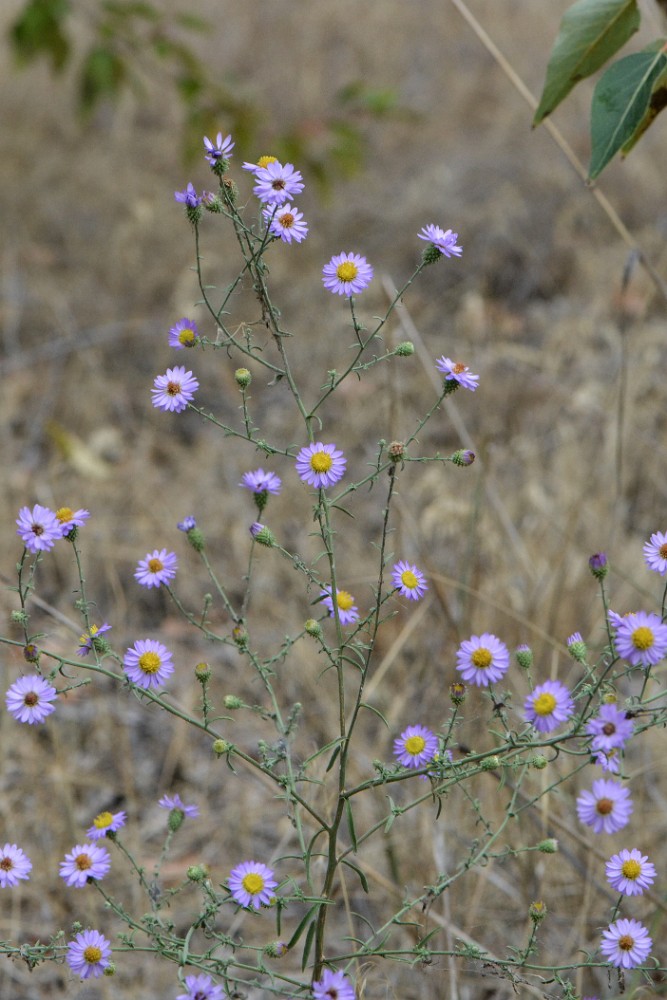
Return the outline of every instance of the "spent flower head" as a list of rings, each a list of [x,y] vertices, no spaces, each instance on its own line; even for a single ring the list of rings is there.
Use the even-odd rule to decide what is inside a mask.
[[[322,276],[324,287],[334,293],[350,297],[360,293],[369,285],[374,273],[371,265],[367,262],[366,258],[358,254],[346,252],[333,256],[329,262],[323,267]]]
[[[587,646],[579,632],[575,632],[568,637],[566,643],[568,651],[575,661],[582,663],[585,663],[587,655]]]
[[[342,451],[338,450],[334,444],[324,444],[317,442],[301,448],[296,457],[296,470],[302,481],[316,488],[326,488],[333,485],[341,479],[346,469],[346,460]]]
[[[104,847],[94,844],[84,844],[75,846],[60,865],[60,875],[69,887],[81,888],[85,886],[90,879],[99,880],[103,879],[110,869],[111,861],[108,851]]]
[[[91,977],[99,977],[110,964],[111,949],[109,941],[97,930],[89,929],[78,934],[68,945],[67,962],[73,972],[79,975],[82,980]]]
[[[21,508],[16,523],[18,527],[16,533],[21,537],[26,549],[33,554],[51,549],[57,540],[62,537],[62,529],[61,524],[54,512],[48,508],[35,504],[32,511],[26,506]]]
[[[113,627],[108,623],[104,623],[99,627],[95,624],[91,624],[87,630],[81,634],[77,651],[77,656],[84,657],[94,648],[99,652],[108,652],[106,640],[102,640],[101,636]]]
[[[510,658],[509,652],[504,643],[493,634],[484,633],[480,636],[473,636],[461,643],[456,655],[457,659],[457,669],[461,674],[464,680],[478,686],[486,686],[499,680],[503,677],[509,668]]]
[[[160,550],[155,549],[152,553],[148,553],[139,563],[133,575],[139,584],[147,588],[158,587],[171,581],[176,575],[178,561],[175,553],[169,552],[164,548]]]
[[[394,753],[398,760],[403,766],[411,768],[419,768],[435,758],[438,750],[438,742],[436,734],[420,724],[409,726],[401,733],[400,737],[394,740]]]
[[[602,934],[600,950],[609,963],[618,968],[631,969],[641,965],[649,956],[653,942],[645,926],[635,919],[621,918],[610,925]]]
[[[180,350],[196,346],[200,340],[197,326],[195,322],[185,318],[181,318],[169,329],[169,345],[175,349]]]
[[[419,600],[428,589],[425,576],[416,566],[404,561],[400,561],[394,565],[392,572],[392,581],[394,586],[402,596],[412,600]]]
[[[53,702],[57,696],[57,690],[39,674],[21,676],[10,686],[6,693],[6,706],[10,714],[20,723],[37,724],[42,723],[55,709]]]
[[[652,885],[656,877],[656,870],[654,865],[648,861],[648,857],[643,855],[636,847],[630,850],[624,849],[610,858],[605,867],[607,880],[613,889],[627,896],[639,895]]]
[[[231,871],[228,882],[231,895],[235,902],[244,907],[253,907],[256,911],[263,905],[270,905],[274,897],[273,889],[277,886],[273,870],[264,864],[253,861],[247,861],[238,865]]]
[[[158,802],[159,806],[164,809],[174,810],[178,810],[182,812],[184,816],[191,818],[195,818],[199,816],[199,808],[196,804],[187,805],[182,801],[179,794],[176,792],[173,796],[163,795]]]
[[[20,880],[27,880],[32,869],[32,863],[24,851],[15,844],[5,843],[0,850],[0,888],[15,887]]]
[[[134,645],[126,650],[123,666],[129,679],[138,686],[146,689],[160,687],[164,682],[174,671],[171,652],[161,643],[156,640],[146,639],[136,641]]]
[[[524,705],[524,718],[529,722],[540,732],[550,732],[566,721],[572,716],[574,709],[574,703],[569,690],[560,681],[550,680],[537,686],[527,698]]]
[[[594,833],[614,833],[626,826],[633,811],[633,805],[629,789],[615,780],[602,778],[593,782],[592,789],[581,792],[577,799],[576,804],[577,813],[580,821],[592,827]]]

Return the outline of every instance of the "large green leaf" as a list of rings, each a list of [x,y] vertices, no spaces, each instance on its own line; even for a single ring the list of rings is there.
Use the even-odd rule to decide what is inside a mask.
[[[650,104],[653,87],[667,66],[667,56],[662,52],[641,52],[623,58],[612,65],[599,80],[594,92],[591,111],[591,138],[592,148],[589,175],[590,180],[596,178],[611,159],[633,136],[642,123]]]
[[[563,17],[558,35],[548,64],[545,83],[541,99],[532,124],[537,125],[555,109],[579,81],[595,72],[618,51],[639,27],[640,17],[636,0],[577,0]]]
[[[624,143],[621,152],[623,156],[627,155],[658,115],[667,105],[667,66],[654,81],[648,107],[641,121],[628,141]],[[666,40],[662,38],[647,48],[648,51],[656,51],[664,45]]]

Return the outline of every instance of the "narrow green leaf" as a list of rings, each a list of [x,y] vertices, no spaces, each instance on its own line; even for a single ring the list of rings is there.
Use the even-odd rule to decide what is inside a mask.
[[[305,928],[311,919],[318,910],[321,904],[318,902],[310,908],[299,923],[287,945],[287,949],[290,950],[294,947],[300,938]]]
[[[343,859],[343,864],[352,869],[358,876],[360,880],[362,887],[363,891],[367,894],[369,893],[369,888],[367,880],[365,875],[361,869],[356,865],[347,859]]]
[[[360,702],[360,708],[364,708],[370,711],[380,718],[387,728],[389,728],[389,724],[384,716],[378,709],[366,702]]]
[[[630,138],[623,146],[621,152],[623,156],[627,155],[641,137],[645,133],[659,113],[667,106],[667,66],[655,80],[652,89],[648,107],[641,121]],[[654,51],[665,44],[665,39],[661,39],[646,48]]]
[[[348,797],[345,801],[345,808],[348,827],[354,853],[356,854],[358,848],[352,810],[350,799]]]
[[[303,972],[306,968],[316,929],[316,923],[314,920],[308,929],[304,946],[301,966]]]
[[[667,57],[662,51],[657,53],[644,52],[631,55],[619,60],[607,69],[595,88],[591,111],[591,139],[592,149],[589,170],[589,180],[597,177],[611,159],[631,138],[642,122],[650,104],[653,86],[667,66]]]
[[[547,68],[545,83],[541,99],[533,120],[533,126],[537,125],[555,109],[579,81],[595,72],[620,49],[639,28],[640,16],[636,0],[576,0],[563,17]]]

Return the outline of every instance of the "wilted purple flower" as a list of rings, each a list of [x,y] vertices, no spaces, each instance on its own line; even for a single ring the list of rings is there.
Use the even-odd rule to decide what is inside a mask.
[[[186,208],[193,209],[198,208],[201,204],[204,196],[198,196],[192,183],[190,182],[184,191],[178,191],[174,193],[175,201],[185,204]]]
[[[57,696],[57,690],[40,675],[34,675],[25,675],[19,678],[11,685],[6,694],[6,706],[11,715],[18,721],[23,723],[34,724],[42,723],[56,708],[52,703]]]
[[[31,511],[27,506],[20,509],[16,523],[18,527],[16,532],[21,538],[27,550],[34,554],[40,551],[47,551],[51,549],[56,541],[62,537],[62,531],[61,526],[54,512],[48,508],[36,504]]]
[[[281,479],[275,474],[270,472],[266,472],[261,468],[254,471],[244,473],[240,485],[251,490],[256,494],[264,493],[264,492],[276,495],[280,493],[281,485]]]
[[[595,833],[613,833],[623,828],[628,822],[633,809],[633,805],[629,790],[618,782],[610,779],[599,779],[593,782],[591,791],[584,791],[578,796],[576,804],[578,817],[580,821],[592,827]]]
[[[182,812],[184,816],[191,818],[195,818],[199,816],[199,807],[196,805],[187,805],[183,803],[178,793],[171,796],[165,795],[158,801],[158,805],[162,808],[172,810],[178,810]]]

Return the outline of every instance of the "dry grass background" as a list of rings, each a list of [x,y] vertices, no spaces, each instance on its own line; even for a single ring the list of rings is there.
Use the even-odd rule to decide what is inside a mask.
[[[531,134],[529,110],[451,4],[437,0],[327,5],[299,0],[198,1],[193,7],[216,25],[201,43],[201,55],[266,111],[264,140],[305,119],[316,131],[338,88],[352,80],[394,87],[411,116],[367,128],[368,168],[325,202],[310,184],[300,201],[312,231],[303,247],[270,249],[274,295],[295,338],[288,345],[309,396],[341,362],[350,339],[342,303],[320,291],[320,264],[342,248],[366,253],[379,275],[361,302],[364,317],[383,313],[389,288],[409,275],[419,253],[414,233],[430,220],[459,231],[465,256],[430,269],[386,331],[390,340],[416,339],[425,352],[349,385],[326,407],[324,437],[343,446],[355,471],[373,458],[377,440],[406,437],[433,392],[431,359],[445,353],[466,360],[482,379],[475,397],[460,392],[421,437],[423,454],[472,442],[480,461],[468,471],[411,465],[400,480],[393,550],[427,568],[432,585],[426,604],[404,609],[382,632],[373,702],[390,719],[391,734],[369,719],[355,761],[358,778],[368,774],[373,758],[390,759],[392,734],[415,720],[436,726],[446,717],[456,644],[483,629],[535,648],[537,677],[575,675],[562,643],[576,628],[595,645],[601,638],[599,597],[587,570],[588,554],[605,548],[613,563],[612,606],[620,612],[647,604],[657,587],[641,560],[642,540],[665,527],[664,426],[665,304],[637,268],[625,299],[627,330],[622,335],[619,287],[628,251],[543,129]],[[175,650],[179,669],[170,689],[184,705],[194,706],[199,693],[190,668],[205,657],[214,665],[213,698],[234,692],[254,701],[261,695],[240,658],[190,635],[161,593],[139,591],[131,577],[137,560],[157,545],[180,551],[179,594],[197,604],[207,585],[175,524],[187,513],[196,513],[231,593],[241,593],[252,513],[237,483],[261,459],[187,415],[171,417],[150,408],[151,379],[172,360],[165,332],[197,300],[191,235],[172,194],[191,178],[199,188],[209,181],[203,160],[185,171],[179,156],[181,110],[158,86],[99,115],[83,130],[74,117],[71,79],[55,83],[43,68],[17,73],[3,49],[0,176],[3,195],[2,298],[3,378],[2,575],[9,581],[19,551],[13,520],[22,504],[86,506],[93,515],[82,536],[88,588],[120,651],[143,634],[159,637]],[[33,733],[0,714],[2,837],[22,844],[35,862],[32,881],[2,899],[0,938],[18,941],[42,937],[77,920],[107,929],[97,894],[61,889],[56,867],[98,811],[118,801],[130,813],[126,841],[149,866],[157,855],[165,817],[155,806],[159,793],[176,791],[200,805],[203,817],[179,833],[167,876],[177,883],[186,865],[202,859],[220,880],[241,860],[293,850],[290,827],[265,785],[214,760],[206,740],[97,682],[61,704],[52,723]],[[540,956],[546,965],[594,946],[610,905],[601,862],[618,847],[638,844],[664,870],[664,734],[638,740],[629,757],[636,811],[627,838],[589,838],[572,822],[572,793],[553,794],[509,834],[514,846],[555,834],[564,850],[554,857],[489,864],[435,904],[428,919],[448,927],[443,942],[465,934],[493,953],[528,939],[526,908],[538,896],[550,906]],[[458,863],[475,831],[463,799],[453,794],[436,824],[428,806],[396,822],[391,839],[360,854],[378,899],[400,900]],[[664,128],[660,123],[624,164],[613,164],[601,183],[637,239],[665,272]],[[471,8],[535,94],[540,87],[550,44],[568,0],[470,0]],[[438,964],[413,969],[370,961],[356,973],[364,998],[509,998],[512,989],[471,969]],[[306,644],[300,644],[278,678],[280,698],[305,705],[297,746],[305,755],[334,732],[330,680]],[[250,620],[263,651],[303,621],[309,610],[297,575],[266,551]],[[363,604],[370,596],[381,503],[379,492],[355,496],[339,538],[343,580]],[[43,561],[39,594],[75,625],[33,608],[51,648],[71,652],[79,631],[73,609],[75,578],[65,547]],[[115,979],[97,982],[80,995],[148,1000],[175,995],[175,969],[139,955],[120,959]],[[312,558],[309,497],[276,462],[288,488],[270,506],[270,523],[286,546]],[[0,965],[0,997],[78,997],[66,969]],[[286,390],[267,387],[259,377],[252,386],[254,420],[285,445],[302,441]],[[198,400],[233,421],[239,405],[231,361],[219,354],[192,361],[203,383]],[[586,84],[555,117],[576,151],[587,158]],[[221,286],[233,272],[222,227],[206,219],[206,272]],[[345,905],[376,919],[385,904],[367,902],[350,881],[338,904],[340,937],[350,931]],[[471,693],[461,739],[481,749],[484,701]],[[254,717],[236,716],[229,737],[249,750],[267,733]],[[661,890],[631,911],[649,919],[663,964]],[[491,775],[477,790],[491,819],[500,817],[507,795]],[[585,992],[617,997],[620,987],[603,976],[575,981]],[[384,816],[386,800],[369,795],[359,826]],[[21,668],[21,660],[5,650],[0,665],[5,689]],[[625,336],[627,389],[622,426],[617,419]],[[250,191],[238,165],[266,149],[236,149],[234,175]],[[108,888],[132,895],[116,861]],[[230,930],[254,937],[257,924],[239,916]],[[237,320],[253,317],[253,302],[239,297]],[[3,30],[21,4],[12,0],[0,12]],[[647,38],[660,29],[646,0]],[[14,599],[2,592],[5,618]]]

